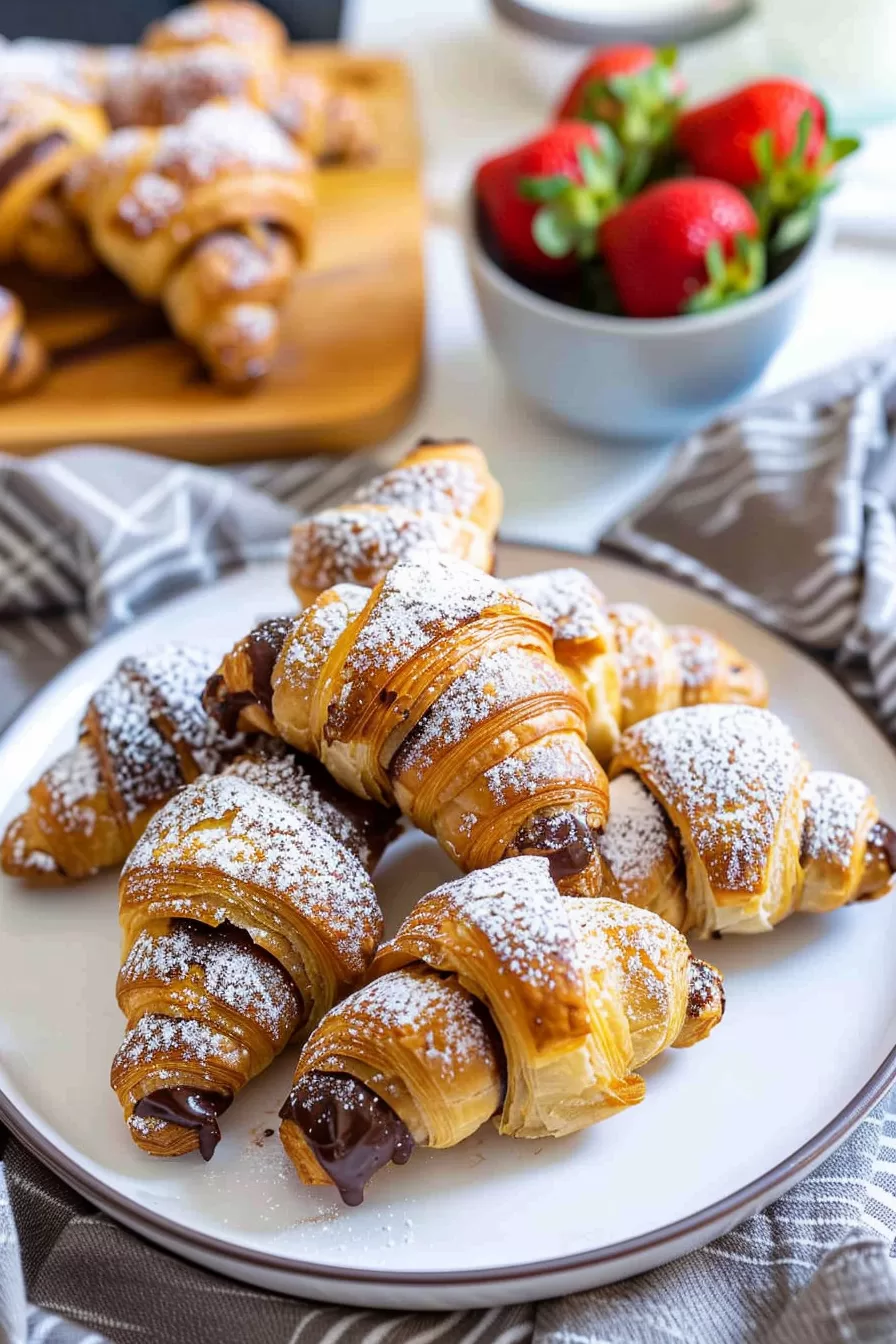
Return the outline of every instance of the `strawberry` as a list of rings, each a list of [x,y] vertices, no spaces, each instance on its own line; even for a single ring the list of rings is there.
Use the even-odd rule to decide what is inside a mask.
[[[669,317],[686,312],[703,312],[732,303],[758,289],[764,281],[765,253],[759,238],[759,221],[746,195],[725,182],[704,178],[679,178],[661,182],[642,192],[605,220],[600,231],[601,250],[622,307],[626,315],[639,318]]]
[[[475,193],[505,263],[542,274],[561,274],[575,270],[578,258],[594,255],[599,222],[618,202],[616,187],[618,149],[609,130],[574,121],[557,123],[542,134],[504,154],[485,161],[478,168],[475,180]]]
[[[634,190],[650,168],[650,152],[670,139],[677,119],[678,106],[685,91],[684,79],[675,68],[676,51],[636,43],[605,48],[594,52],[568,90],[557,109],[557,119],[575,118],[610,125],[627,154],[632,180],[630,189]]]
[[[771,79],[753,83],[723,98],[683,113],[677,128],[677,142],[696,173],[718,178],[748,191],[766,231],[783,218],[798,211],[802,219],[803,239],[814,226],[817,203],[830,187],[828,180],[834,164],[859,146],[853,137],[829,138],[825,105],[806,85],[791,79]],[[797,242],[798,224],[789,224],[787,245]]]

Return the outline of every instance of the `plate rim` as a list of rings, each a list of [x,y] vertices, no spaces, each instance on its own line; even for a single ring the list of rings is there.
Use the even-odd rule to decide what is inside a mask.
[[[481,1270],[417,1270],[395,1271],[326,1265],[238,1245],[182,1225],[124,1195],[83,1168],[49,1140],[20,1110],[0,1085],[0,1120],[23,1145],[77,1192],[120,1219],[128,1228],[151,1229],[150,1237],[188,1246],[201,1255],[259,1270],[338,1283],[404,1288],[484,1286],[540,1279],[619,1264],[683,1242],[706,1244],[713,1232],[737,1225],[741,1211],[744,1218],[793,1184],[839,1145],[896,1082],[896,1045],[853,1098],[809,1140],[762,1175],[705,1208],[641,1235],[575,1254]],[[815,666],[866,719],[891,756],[894,748],[868,708],[851,695],[829,667],[809,654],[797,641],[704,592],[609,548],[587,553],[514,541],[499,544],[498,556],[514,551],[535,553],[572,566],[576,560],[603,558],[621,569],[648,575],[673,589],[697,594],[710,606],[735,615]],[[103,640],[83,651],[22,706],[15,717],[36,712],[45,697],[52,698],[57,680],[97,651]],[[191,593],[189,589],[153,610],[154,615]],[[0,749],[8,736],[9,729],[0,734]]]

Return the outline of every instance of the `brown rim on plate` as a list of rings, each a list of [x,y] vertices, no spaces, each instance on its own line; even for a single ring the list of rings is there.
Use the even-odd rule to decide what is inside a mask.
[[[217,1259],[289,1275],[301,1275],[331,1282],[403,1287],[485,1285],[555,1276],[623,1261],[697,1236],[703,1245],[716,1233],[722,1233],[787,1189],[838,1146],[896,1082],[896,1046],[853,1099],[811,1139],[763,1175],[701,1211],[634,1238],[568,1256],[483,1270],[393,1272],[385,1270],[347,1269],[239,1247],[205,1233],[186,1228],[132,1200],[84,1170],[34,1127],[0,1088],[0,1120],[36,1156],[82,1196],[115,1213],[132,1229],[135,1225],[151,1239],[183,1245]],[[868,710],[853,698],[825,665],[815,660],[793,640],[760,624],[738,610],[734,613],[770,638],[795,649],[817,666],[870,722],[891,753],[891,745]],[[506,542],[498,555],[514,550],[544,557],[545,563],[568,566],[594,555]],[[607,557],[618,568],[649,574],[674,589],[690,591],[685,584],[611,552]],[[29,703],[29,710],[53,689],[52,681]],[[712,605],[729,610],[716,599],[697,590]]]

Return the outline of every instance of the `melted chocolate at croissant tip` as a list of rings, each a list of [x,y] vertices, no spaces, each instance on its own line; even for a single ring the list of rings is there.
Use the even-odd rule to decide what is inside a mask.
[[[596,851],[596,834],[581,818],[569,813],[547,817],[537,817],[518,833],[515,843],[521,853],[548,857],[551,876],[556,881],[585,871],[594,858]]]
[[[18,175],[34,164],[38,163],[59,146],[68,143],[69,137],[60,131],[54,131],[39,140],[25,143],[9,157],[0,163],[0,191],[4,190]]]
[[[335,1185],[346,1205],[356,1207],[362,1203],[365,1186],[376,1172],[390,1161],[398,1165],[406,1164],[416,1146],[408,1129],[388,1104],[364,1084],[347,1074],[311,1072],[297,1081],[280,1112],[281,1118],[297,1125],[319,1164]]]
[[[199,1149],[202,1157],[206,1162],[210,1161],[221,1137],[218,1119],[231,1105],[233,1097],[229,1094],[185,1086],[158,1089],[140,1099],[134,1107],[134,1114],[142,1118],[157,1118],[187,1129],[199,1130]]]
[[[203,698],[203,703],[207,713],[218,722],[225,734],[232,735],[237,730],[240,713],[243,709],[257,704],[271,713],[273,696],[272,675],[293,619],[284,615],[265,621],[253,629],[243,642],[250,669],[250,689],[237,691],[228,688],[225,678],[218,671],[209,678]]]
[[[883,820],[878,820],[870,830],[868,838],[867,845],[876,849],[884,854],[891,869],[896,873],[896,830]]]

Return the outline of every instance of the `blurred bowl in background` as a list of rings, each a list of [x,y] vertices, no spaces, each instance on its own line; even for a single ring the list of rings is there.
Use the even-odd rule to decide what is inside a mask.
[[[717,312],[672,318],[644,320],[586,312],[535,293],[502,271],[487,253],[477,232],[475,200],[470,194],[464,220],[468,260],[482,317],[492,348],[512,386],[557,418],[591,433],[614,438],[665,441],[688,434],[747,391],[756,382],[795,324],[808,285],[827,248],[831,231],[825,220],[786,271],[757,293]]]
[[[495,0],[493,0],[489,0],[493,21],[501,45],[518,76],[545,106],[555,104],[593,49],[621,42],[645,42],[658,47],[675,46],[679,48],[679,64],[695,99],[711,97],[732,82],[748,78],[766,65],[765,46],[758,23],[749,22],[753,9],[752,0]]]

